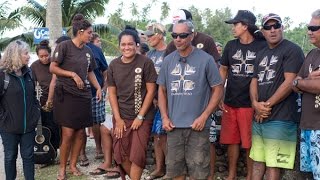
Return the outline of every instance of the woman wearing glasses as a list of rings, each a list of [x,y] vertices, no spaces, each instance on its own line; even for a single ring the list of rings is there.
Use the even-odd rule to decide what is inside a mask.
[[[156,90],[156,84],[155,84],[157,76],[153,63],[150,59],[137,53],[137,49],[139,45],[140,41],[138,34],[131,28],[127,28],[120,33],[118,37],[120,50],[122,55],[111,62],[107,71],[107,83],[109,95],[109,99],[113,113],[114,134],[113,138],[114,156],[115,161],[120,165],[127,175],[128,174],[131,179],[140,179],[145,165],[146,151],[154,115],[154,107],[152,103]]]
[[[29,51],[29,47],[25,42],[17,40],[10,43],[5,50],[0,65],[1,70],[0,75],[0,132],[4,149],[4,153],[5,175],[7,180],[12,180],[16,179],[16,162],[18,151],[18,145],[20,148],[20,154],[22,158],[24,176],[26,180],[33,180],[35,175],[34,170],[34,157],[33,159],[35,130],[40,114],[39,105],[35,95],[34,84],[32,78],[31,71],[27,66],[30,59]]]

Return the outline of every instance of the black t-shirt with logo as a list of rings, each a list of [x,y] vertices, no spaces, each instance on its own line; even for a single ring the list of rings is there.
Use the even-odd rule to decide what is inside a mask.
[[[276,91],[284,81],[285,79],[284,73],[298,73],[304,60],[304,55],[302,49],[297,45],[289,41],[284,39],[278,46],[272,49],[267,47],[260,51],[257,56],[257,60],[254,69],[254,78],[257,78],[258,82],[258,102],[267,101]],[[292,91],[288,97],[272,107],[271,115],[266,119],[269,120],[295,121],[295,122],[299,121],[300,116],[298,104],[299,100],[298,94]]]
[[[242,44],[239,39],[235,39],[228,42],[225,47],[221,60],[221,65],[228,67],[228,73],[226,91],[224,103],[229,106],[236,107],[251,107],[250,95],[249,90],[251,80],[253,75],[254,65],[256,60],[257,52],[267,46],[266,41],[259,41],[255,40],[249,44]]]

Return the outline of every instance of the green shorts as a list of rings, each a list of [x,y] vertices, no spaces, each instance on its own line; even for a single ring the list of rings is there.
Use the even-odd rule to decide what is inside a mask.
[[[280,168],[293,169],[294,165],[295,155],[296,151],[297,133],[297,123],[290,121],[270,121],[263,123],[258,123],[254,120],[252,127],[252,145],[250,153],[250,157],[255,161],[260,162],[265,162],[267,167],[275,167]]]

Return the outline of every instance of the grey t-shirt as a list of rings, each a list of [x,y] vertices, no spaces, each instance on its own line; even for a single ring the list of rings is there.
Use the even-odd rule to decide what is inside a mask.
[[[153,61],[155,69],[157,73],[158,74],[159,74],[161,66],[163,62],[164,57],[163,57],[165,50],[161,51],[156,51],[158,50],[154,49],[152,50],[147,53],[147,57],[148,57]]]
[[[177,50],[165,57],[158,77],[157,84],[164,86],[167,90],[168,109],[169,117],[177,128],[191,128],[191,125],[196,118],[200,116],[207,106],[211,96],[211,88],[222,83],[222,81],[217,67],[212,56],[201,50],[194,48],[190,55],[184,59],[181,58]],[[209,127],[210,123],[207,119],[206,127]]]

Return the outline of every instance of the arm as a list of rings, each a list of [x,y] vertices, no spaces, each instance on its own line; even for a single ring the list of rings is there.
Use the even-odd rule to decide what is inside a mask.
[[[298,83],[297,87],[304,92],[307,92],[313,94],[320,94],[320,80],[319,78],[317,79],[300,79],[298,82]]]
[[[91,84],[95,87],[96,91],[96,96],[98,99],[98,101],[100,101],[102,97],[101,87],[100,86],[93,71],[89,71],[91,72],[88,72],[88,79]]]
[[[250,97],[252,104],[253,109],[254,107],[255,113],[255,118],[257,121],[258,122],[262,122],[264,118],[267,118],[271,112],[271,108],[269,107],[269,103],[263,102],[264,101],[259,102],[258,99],[258,83],[257,78],[252,78],[250,85]]]
[[[50,65],[50,71],[52,74],[56,74],[57,76],[68,77],[74,80],[76,84],[79,89],[83,89],[84,88],[84,84],[82,80],[76,73],[71,71],[65,70],[59,67],[59,64],[56,62],[51,62]]]
[[[115,86],[110,86],[108,87],[109,97],[109,102],[111,106],[112,112],[115,119],[115,123],[114,132],[117,138],[122,138],[123,134],[123,131],[126,131],[126,128],[124,120],[121,118],[119,108],[117,97],[117,91]]]
[[[156,84],[154,83],[146,83],[146,95],[141,108],[138,115],[142,116],[146,116],[145,115],[152,104],[154,96],[155,96],[156,88]],[[137,118],[135,118],[134,122],[133,122],[131,127],[133,130],[137,130],[142,124],[142,121]]]
[[[55,74],[52,74],[52,78],[50,82],[49,89],[48,97],[47,102],[51,102],[51,103],[53,102],[54,88],[55,90],[56,80],[57,78]]]
[[[196,119],[195,120],[191,126],[193,130],[200,131],[202,131],[205,126],[206,122],[208,118],[217,107],[219,103],[221,100],[223,93],[223,85],[221,84],[213,87],[211,87],[211,97],[207,107],[206,108],[198,118]]]
[[[282,101],[286,98],[288,97],[288,96],[292,91],[292,81],[296,78],[297,74],[295,73],[284,73],[285,80],[284,81],[279,87],[276,91],[267,101],[269,103],[269,107],[272,107]]]
[[[171,120],[170,120],[168,115],[167,98],[167,91],[164,85],[159,85],[158,94],[158,105],[160,110],[163,123],[163,129],[165,129],[167,131],[172,131],[175,127]]]
[[[222,85],[224,86],[227,78],[228,72],[228,66],[220,65],[219,72],[222,79]],[[219,107],[222,111],[226,111],[225,107],[224,109],[224,105],[223,103],[224,97],[222,97],[220,103],[219,102]],[[223,89],[224,92],[224,87]]]

